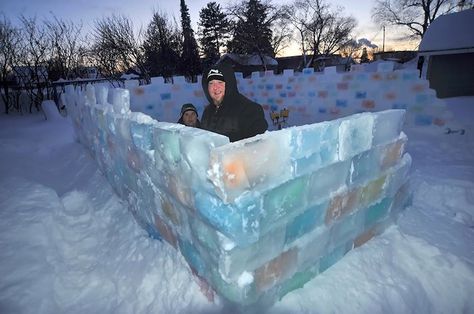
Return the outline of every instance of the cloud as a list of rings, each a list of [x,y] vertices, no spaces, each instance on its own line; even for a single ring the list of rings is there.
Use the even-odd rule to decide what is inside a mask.
[[[358,39],[358,44],[361,46],[365,46],[369,48],[374,48],[372,49],[378,48],[378,46],[374,44],[369,40],[365,38],[360,38],[362,39]]]

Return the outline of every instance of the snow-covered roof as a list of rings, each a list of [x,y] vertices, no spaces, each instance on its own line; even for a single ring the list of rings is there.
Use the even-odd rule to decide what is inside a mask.
[[[433,21],[427,30],[419,46],[419,52],[423,52],[460,49],[473,48],[474,46],[474,34],[472,30],[474,29],[474,9],[470,9],[459,12],[440,16]]]
[[[123,79],[128,80],[133,79],[140,78],[140,76],[132,73],[130,74],[124,74],[126,73],[122,74],[120,78]]]

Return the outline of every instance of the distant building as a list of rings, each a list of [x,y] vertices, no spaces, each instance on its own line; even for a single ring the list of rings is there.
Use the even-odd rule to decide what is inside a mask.
[[[48,72],[46,66],[39,66],[35,67],[29,66],[14,66],[12,71],[14,75],[17,84],[22,86],[26,86],[38,83],[45,83],[48,79]]]
[[[422,76],[429,80],[431,88],[436,89],[438,98],[448,97],[474,95],[474,37],[473,33],[474,25],[474,9],[470,9],[463,11],[441,16],[437,18],[431,23],[420,44],[418,54],[420,59],[419,66]]]
[[[265,67],[267,71],[272,70],[276,70],[278,67],[278,63],[275,59],[268,56],[264,56],[262,62],[262,58],[257,54],[249,55],[237,54],[231,53],[227,53],[222,56],[217,62],[217,64],[224,63],[231,64],[235,72],[241,72],[244,77],[250,76],[252,72],[264,71]]]
[[[401,63],[404,63],[409,61],[417,57],[418,52],[416,51],[388,51],[386,52],[378,52],[374,53],[374,61],[380,60],[387,61],[393,61]]]
[[[336,71],[339,72],[349,71],[351,66],[356,63],[351,57],[343,57],[336,54],[326,56],[322,56],[315,58],[312,67],[314,67],[315,71],[323,71],[325,67],[336,67]],[[296,71],[302,71],[306,66],[303,55],[299,55],[297,56],[281,57],[277,58],[278,64],[278,72],[280,73],[287,69],[292,69]],[[310,61],[313,55],[306,55],[306,62]]]
[[[97,68],[96,67],[88,66],[82,66],[78,68],[78,71],[80,78],[85,79],[95,79],[99,78],[99,73]]]

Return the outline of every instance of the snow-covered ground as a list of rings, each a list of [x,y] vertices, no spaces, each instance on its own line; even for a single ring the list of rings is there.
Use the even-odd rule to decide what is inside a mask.
[[[75,141],[70,120],[57,118],[45,121],[43,114],[9,115],[0,116],[0,313],[222,313],[222,304],[218,298],[211,302],[202,294],[183,258],[168,244],[152,239],[136,224],[125,203],[116,196],[87,151]],[[428,127],[407,129],[408,151],[413,156],[412,177],[414,193],[413,205],[405,210],[398,222],[384,233],[349,253],[340,261],[300,289],[289,294],[271,308],[269,313],[474,313],[474,192],[474,96],[446,99],[457,120],[452,126],[453,130],[465,129],[465,133],[444,134],[444,128]]]

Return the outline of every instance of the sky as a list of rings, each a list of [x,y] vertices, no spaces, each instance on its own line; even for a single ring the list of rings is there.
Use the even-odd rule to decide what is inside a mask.
[[[47,119],[43,113],[5,115],[0,104],[0,262],[0,313],[98,313],[102,314],[157,313],[223,313],[221,300],[208,301],[181,255],[170,244],[151,239],[134,220],[125,203],[117,197],[87,150],[75,139],[71,121],[54,110],[56,104],[46,101],[44,107]],[[466,133],[445,134],[444,129],[436,126],[406,126],[403,130],[408,136],[407,152],[414,158],[411,170],[413,202],[400,216],[397,223],[359,248],[351,251],[333,266],[275,304],[268,312],[277,314],[296,313],[474,313],[474,149],[474,127],[471,120],[474,115],[474,97],[446,98],[446,108],[454,116],[447,126],[457,130],[464,129]]]
[[[179,22],[179,0],[169,1],[144,0],[139,2],[128,0],[103,0],[99,1],[83,0],[68,1],[58,0],[45,0],[41,1],[31,0],[1,0],[0,10],[12,20],[22,14],[26,16],[50,17],[51,13],[66,20],[77,22],[83,21],[84,28],[93,26],[95,20],[115,14],[122,14],[131,18],[135,27],[144,26],[149,22],[154,11],[160,11],[176,17]],[[332,6],[340,6],[344,8],[344,14],[354,16],[359,23],[355,33],[357,38],[365,38],[382,48],[383,36],[382,29],[374,24],[371,20],[371,10],[374,4],[374,0],[363,0],[357,1],[338,0],[330,2]],[[211,0],[188,0],[186,3],[190,13],[193,29],[197,32],[197,23],[199,19],[199,11]],[[393,40],[400,35],[391,32],[387,27],[385,49],[395,48]],[[294,47],[287,50],[285,54],[291,55],[299,53]],[[281,4],[292,2],[288,0],[274,2]],[[219,2],[224,8],[226,1]],[[410,45],[411,50],[417,47]]]

